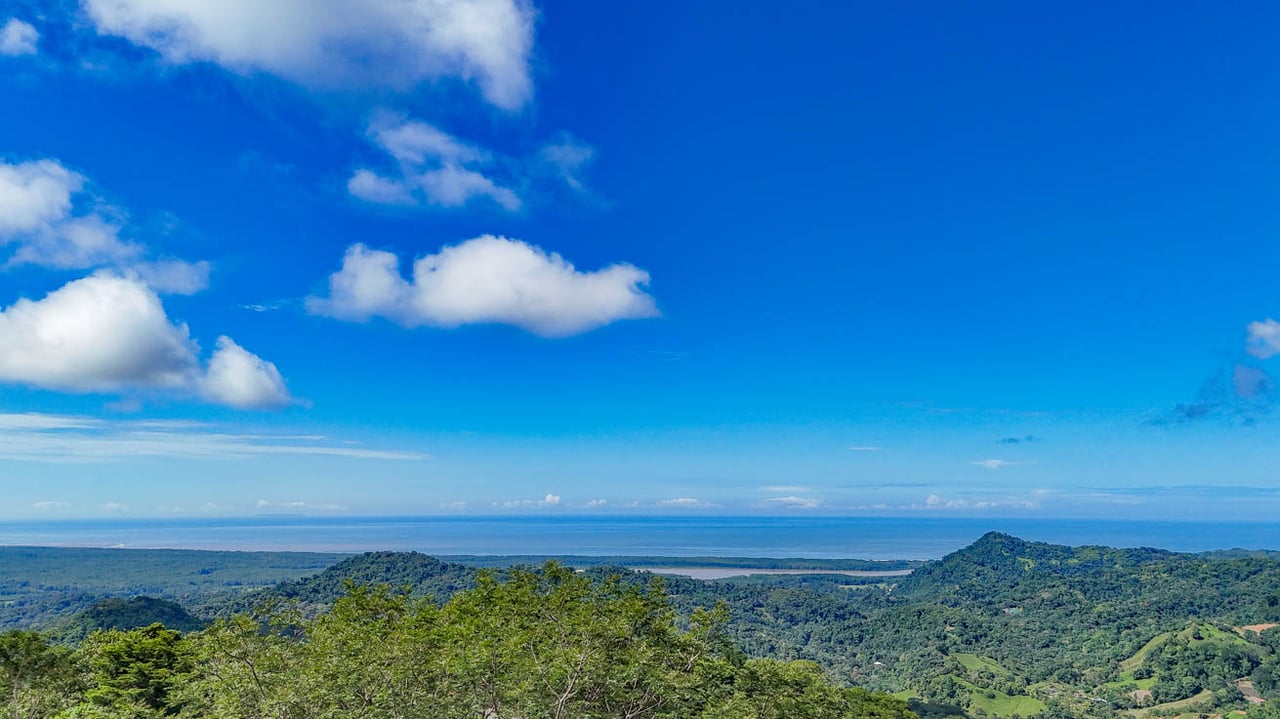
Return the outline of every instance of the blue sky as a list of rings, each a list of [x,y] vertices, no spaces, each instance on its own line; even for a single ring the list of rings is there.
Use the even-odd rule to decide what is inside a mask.
[[[310,514],[705,513],[1271,518],[1280,510],[1274,383],[1280,349],[1280,242],[1276,7],[1269,4],[1081,7],[1067,4],[653,3],[379,0],[350,1],[12,0],[0,6],[0,465],[4,518]]]

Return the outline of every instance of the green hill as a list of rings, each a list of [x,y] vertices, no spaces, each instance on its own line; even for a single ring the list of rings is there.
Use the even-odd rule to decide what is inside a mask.
[[[88,608],[77,613],[54,630],[54,634],[67,643],[77,642],[95,630],[127,630],[149,626],[158,623],[168,628],[184,632],[202,630],[207,623],[192,615],[178,603],[146,596],[128,598],[109,598],[98,601]]]

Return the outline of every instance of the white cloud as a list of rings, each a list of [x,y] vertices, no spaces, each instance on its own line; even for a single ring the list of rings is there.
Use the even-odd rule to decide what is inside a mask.
[[[461,141],[429,124],[384,114],[371,123],[368,133],[370,140],[397,161],[397,177],[388,177],[366,168],[357,169],[347,183],[348,191],[360,199],[381,204],[412,205],[422,202],[440,207],[451,208],[462,207],[475,198],[487,198],[510,212],[519,210],[522,203],[515,191],[501,185],[486,174],[493,163],[492,154]]]
[[[198,349],[186,325],[171,323],[156,292],[139,279],[103,271],[69,283],[38,300],[20,299],[8,308],[0,309],[0,381],[70,392],[105,392],[135,389],[159,389],[203,395],[215,402],[238,408],[282,406],[290,400],[276,368],[222,336],[206,371],[199,366]]]
[[[815,498],[811,498],[795,496],[783,496],[764,500],[771,505],[799,509],[811,509],[819,507],[822,501]]]
[[[130,387],[184,387],[197,370],[196,349],[186,326],[171,324],[157,296],[141,282],[103,272],[70,283],[37,301],[22,299],[0,312],[0,380],[74,392],[107,391]]]
[[[662,507],[685,508],[705,508],[715,506],[710,503],[706,502],[699,499],[690,497],[680,497],[676,498],[657,501],[656,506]]]
[[[533,93],[528,61],[533,47],[535,18],[533,8],[520,0],[270,0],[81,0],[100,34],[123,36],[138,45],[153,48],[172,64],[211,60],[237,73],[267,72],[312,88],[377,87],[407,90],[423,82],[448,77],[475,83],[490,103],[505,110],[519,109]]]
[[[1264,321],[1256,321],[1249,324],[1246,329],[1247,335],[1246,348],[1249,353],[1261,359],[1268,359],[1280,353],[1280,322],[1270,318]]]
[[[0,161],[0,243],[16,247],[8,261],[12,265],[26,264],[58,269],[80,269],[107,267],[142,278],[155,291],[168,294],[193,294],[207,288],[211,268],[208,262],[191,262],[175,259],[144,261],[147,250],[142,244],[121,239],[126,212],[100,198],[87,188],[88,181],[84,176],[67,168],[56,160],[43,159],[11,164]]]
[[[593,499],[586,503],[585,507],[591,509],[600,508],[608,505],[608,501],[604,499]]]
[[[1031,497],[1012,497],[971,500],[960,498],[948,498],[935,494],[930,494],[922,505],[914,503],[905,508],[911,509],[938,510],[988,510],[1000,508],[1008,508],[1029,510],[1039,508],[1040,504],[1037,498],[1044,495],[1042,491],[1032,492]]]
[[[971,464],[991,470],[997,470],[1004,467],[1016,465],[1018,463],[999,459],[986,459],[984,460],[973,461]]]
[[[488,197],[505,209],[511,211],[520,210],[521,200],[512,190],[499,186],[492,180],[479,172],[454,165],[446,165],[437,169],[424,172],[416,178],[416,182],[431,203],[444,207],[461,207],[474,197]]]
[[[848,447],[849,451],[858,452],[873,452],[880,451],[881,447],[877,446],[863,445],[865,446],[854,446]]]
[[[347,509],[347,507],[343,505],[335,503],[317,503],[299,500],[279,502],[275,502],[263,499],[259,499],[254,505],[257,509],[269,509],[273,508],[291,510],[308,510],[337,511]]]
[[[18,413],[16,414],[0,414],[0,431],[7,430],[42,430],[65,429],[87,429],[100,425],[100,421],[92,418],[71,416],[53,415],[37,413]]]
[[[100,507],[107,512],[120,513],[126,513],[130,511],[130,507],[120,502],[107,502]]]
[[[412,283],[401,277],[398,258],[389,252],[370,250],[360,243],[347,249],[342,269],[329,277],[329,296],[308,298],[307,307],[310,312],[349,321],[365,321],[377,315],[410,327],[425,325],[448,327],[481,323],[511,324],[541,336],[556,337],[578,334],[623,319],[653,317],[659,314],[652,297],[641,289],[648,282],[649,274],[627,263],[617,264],[592,272],[581,272],[561,257],[521,241],[486,235],[444,249],[415,261]]]
[[[119,212],[84,190],[85,178],[53,160],[46,159],[13,164],[0,162],[0,242],[18,246],[9,262],[67,269],[77,269],[126,262],[139,256],[143,251],[140,246],[120,239]]]
[[[461,141],[431,125],[423,122],[407,120],[390,115],[383,115],[370,123],[369,136],[374,142],[399,162],[408,165],[421,165],[432,162],[446,163],[450,164],[488,160],[488,153]]]
[[[759,488],[763,491],[773,493],[785,493],[806,492],[810,489],[806,486],[792,485],[772,485]]]
[[[532,507],[551,507],[558,506],[561,502],[561,497],[552,493],[548,493],[543,499],[527,499],[506,501],[499,504],[495,502],[494,505],[509,508]]]
[[[245,350],[228,337],[222,336],[217,339],[217,348],[209,362],[207,372],[202,384],[205,394],[217,403],[240,409],[273,409],[288,405],[292,399],[276,366]]]
[[[377,174],[370,170],[361,168],[357,170],[348,181],[347,186],[348,192],[354,196],[370,202],[389,205],[414,205],[418,203],[404,180],[390,179]]]
[[[42,510],[52,510],[69,508],[72,504],[62,501],[45,500],[32,503],[32,507]]]
[[[171,259],[159,261],[138,263],[129,268],[134,272],[154,290],[161,293],[180,295],[190,295],[198,293],[208,287],[211,268],[207,261],[191,262]]]
[[[40,35],[34,26],[16,18],[10,18],[0,29],[0,55],[15,56],[35,54],[37,50],[37,45]]]
[[[271,456],[310,456],[392,461],[425,460],[427,455],[412,451],[372,449],[348,441],[336,441],[320,436],[262,435],[238,434],[217,427],[182,421],[145,420],[112,421],[74,416],[18,414],[0,414],[0,460],[64,463],[100,463],[139,457],[155,457],[185,459],[247,459]]]

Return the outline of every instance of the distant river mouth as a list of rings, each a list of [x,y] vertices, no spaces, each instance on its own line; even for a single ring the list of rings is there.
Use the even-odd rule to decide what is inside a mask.
[[[758,575],[839,575],[853,577],[901,577],[909,574],[913,571],[909,569],[897,570],[834,570],[812,569],[769,569],[742,567],[676,567],[638,566],[629,569],[657,574],[680,576],[703,580],[711,580]]]

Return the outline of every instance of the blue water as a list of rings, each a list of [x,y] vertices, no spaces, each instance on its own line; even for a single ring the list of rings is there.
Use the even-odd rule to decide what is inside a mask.
[[[440,517],[346,518],[270,517],[232,519],[0,522],[0,545],[18,545],[321,551],[416,550],[438,555],[475,554],[721,556],[895,559],[934,559],[967,545],[987,531],[998,530],[1028,539],[1071,545],[1146,546],[1186,551],[1235,548],[1280,549],[1280,523],[1164,522],[1093,520],[777,517]]]

